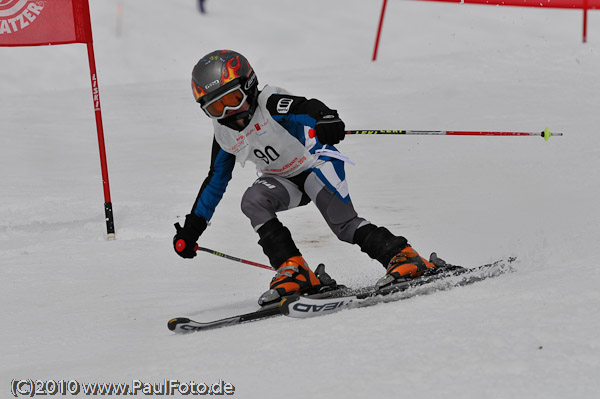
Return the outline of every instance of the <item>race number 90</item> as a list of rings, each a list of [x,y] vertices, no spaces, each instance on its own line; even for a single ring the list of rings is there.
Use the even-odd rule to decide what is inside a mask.
[[[267,164],[274,161],[278,159],[280,155],[273,147],[269,146],[268,146],[264,148],[264,151],[257,149],[254,150],[254,155],[258,158],[262,160]]]

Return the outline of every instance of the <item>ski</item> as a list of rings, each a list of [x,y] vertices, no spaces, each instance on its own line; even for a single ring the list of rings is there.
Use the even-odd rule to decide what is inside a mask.
[[[178,333],[185,333],[209,330],[229,326],[241,324],[247,322],[265,319],[281,315],[281,311],[279,305],[279,300],[277,302],[265,305],[258,310],[208,322],[199,322],[186,317],[177,317],[168,321],[167,326],[169,330]],[[306,295],[307,298],[325,298],[335,294],[339,294],[346,291],[346,287],[342,285],[338,285],[325,271],[325,264],[321,264],[315,269],[315,273],[321,281],[323,285],[323,291],[310,295]]]
[[[279,316],[283,314],[293,317],[310,317],[328,313],[344,308],[361,307],[381,302],[399,300],[431,292],[469,284],[502,274],[513,269],[509,266],[516,258],[501,260],[472,269],[448,264],[432,253],[430,260],[436,264],[436,268],[431,269],[418,279],[404,284],[397,284],[380,290],[374,286],[369,286],[357,288],[348,288],[342,285],[338,285],[324,270],[324,265],[320,264],[315,271],[321,280],[326,282],[327,290],[311,295],[295,295],[283,298],[281,302],[272,303],[254,311],[220,319],[206,322],[195,321],[187,317],[179,317],[169,320],[167,324],[168,329],[176,333],[186,333],[210,330]]]
[[[186,317],[179,317],[169,320],[167,324],[168,329],[177,333],[186,333],[199,331],[203,331],[240,324],[252,321],[261,320],[281,315],[280,302],[264,306],[258,310],[208,322],[199,322]],[[340,286],[339,288],[310,295],[303,296],[301,297],[318,299],[323,298],[329,298],[333,295],[340,295],[347,292],[346,287]]]
[[[467,268],[447,264],[433,255],[436,259],[443,263],[418,279],[396,284],[382,288],[371,286],[350,290],[336,292],[325,298],[310,298],[296,295],[284,298],[280,304],[281,313],[287,316],[297,318],[308,318],[332,313],[344,309],[364,307],[379,303],[397,301],[470,284],[487,279],[499,276],[507,272],[513,271],[511,264],[517,259],[512,257],[505,260],[501,260],[474,268]]]
[[[198,322],[185,317],[181,317],[170,319],[167,325],[169,330],[179,333],[193,332],[213,329],[233,325],[239,324],[250,321],[272,317],[281,314],[278,303],[261,308],[255,311],[209,322]]]

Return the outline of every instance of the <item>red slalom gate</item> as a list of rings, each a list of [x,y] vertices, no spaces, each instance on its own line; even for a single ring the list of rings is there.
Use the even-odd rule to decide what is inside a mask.
[[[76,43],[83,43],[87,45],[94,110],[96,120],[104,196],[105,219],[107,228],[107,238],[110,240],[115,238],[114,222],[110,192],[99,92],[93,45],[92,32],[88,0],[57,0],[47,1],[25,0],[0,0],[0,47],[60,45]]]
[[[419,0],[423,1],[446,2],[451,3],[505,6],[533,7],[546,8],[574,9],[579,9],[583,10],[583,28],[582,41],[587,43],[587,14],[588,10],[593,10],[600,9],[600,0]],[[378,48],[387,4],[387,0],[383,0],[382,8],[376,36],[376,40],[372,60],[375,61],[377,57]]]

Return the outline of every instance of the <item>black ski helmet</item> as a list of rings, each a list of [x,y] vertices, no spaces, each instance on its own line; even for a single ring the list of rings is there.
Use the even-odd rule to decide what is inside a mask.
[[[218,120],[222,124],[236,130],[243,130],[236,122],[242,119],[244,127],[248,125],[256,108],[258,93],[258,80],[249,62],[243,55],[231,50],[216,50],[202,57],[192,70],[192,88],[195,100],[202,106],[219,97],[236,86],[240,86],[241,90],[246,94],[250,109]]]

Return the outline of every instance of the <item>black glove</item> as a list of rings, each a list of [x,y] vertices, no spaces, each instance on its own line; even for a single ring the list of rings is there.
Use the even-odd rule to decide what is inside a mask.
[[[196,256],[196,242],[207,226],[206,220],[194,214],[188,214],[183,227],[182,228],[178,222],[175,225],[177,232],[173,239],[173,245],[177,254],[183,258],[189,259]]]
[[[320,112],[319,116],[317,118],[315,129],[316,135],[320,143],[327,145],[335,145],[345,138],[345,124],[339,117],[336,110],[325,110]]]

